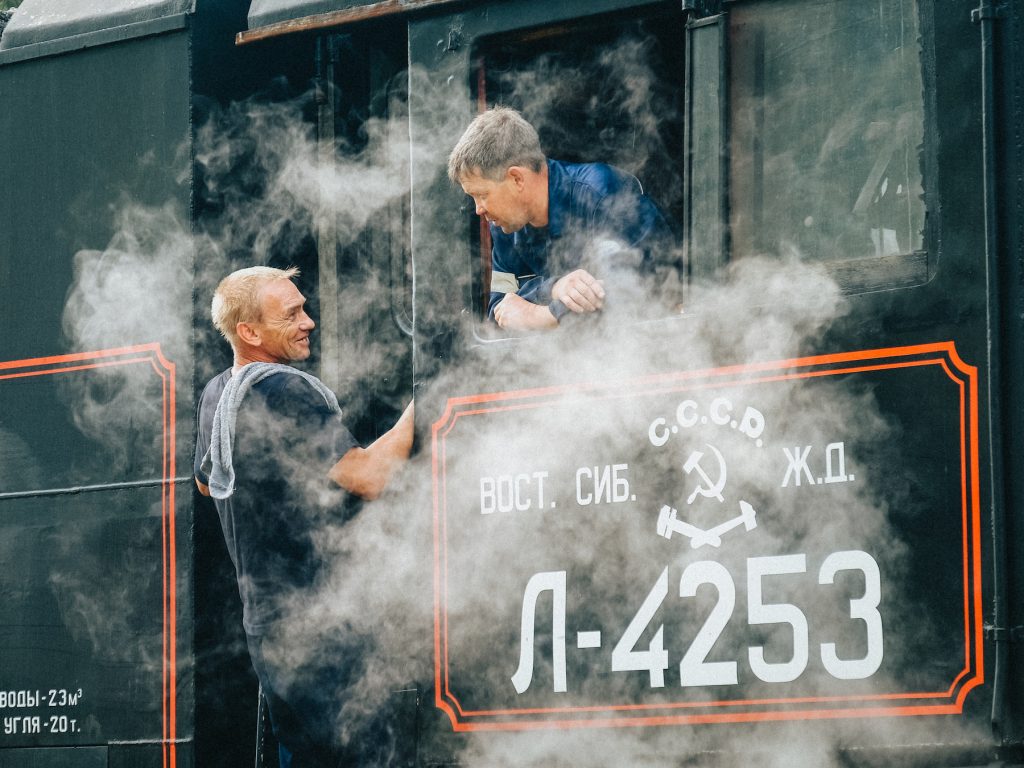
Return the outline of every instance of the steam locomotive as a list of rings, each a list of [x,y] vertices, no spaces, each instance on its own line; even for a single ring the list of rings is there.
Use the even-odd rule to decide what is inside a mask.
[[[235,266],[296,264],[318,328],[309,368],[338,393],[353,433],[372,441],[415,396],[417,449],[388,496],[340,514],[322,545],[337,556],[337,576],[319,596],[323,633],[358,633],[367,646],[360,685],[339,694],[339,728],[366,709],[388,724],[392,765],[1002,765],[1024,764],[1024,487],[1021,483],[1024,316],[1024,10],[1011,0],[560,0],[224,0],[21,1],[0,34],[0,286],[0,719],[0,766],[238,766],[275,760],[242,633],[237,589],[214,512],[192,488],[195,394],[230,358],[208,323],[212,286]],[[656,297],[621,275],[610,275],[607,311],[542,334],[504,335],[485,316],[491,273],[487,230],[445,174],[446,156],[473,115],[495,103],[515,106],[537,127],[547,154],[565,161],[610,163],[635,174],[672,223],[679,243],[658,257]]]

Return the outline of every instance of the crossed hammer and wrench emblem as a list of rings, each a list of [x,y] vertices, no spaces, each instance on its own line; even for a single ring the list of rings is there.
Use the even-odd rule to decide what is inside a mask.
[[[657,524],[657,534],[669,539],[676,533],[687,536],[693,549],[707,545],[719,547],[724,534],[742,525],[748,532],[756,527],[756,512],[750,504],[740,500],[740,514],[710,529],[705,530],[679,519],[677,510],[667,505],[661,508]],[[727,478],[727,468],[722,454],[713,445],[707,445],[715,453],[719,466],[718,480],[714,482],[700,463],[705,454],[701,451],[693,451],[683,465],[684,472],[688,475],[695,472],[701,481],[687,498],[687,504],[691,505],[698,495],[724,502],[722,494]]]

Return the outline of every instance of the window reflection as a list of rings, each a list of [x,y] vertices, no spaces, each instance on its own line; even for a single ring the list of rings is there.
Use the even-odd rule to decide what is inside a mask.
[[[916,4],[911,0],[878,0],[868,3],[844,0],[741,2],[730,7],[731,125],[730,219],[733,257],[796,251],[805,259],[832,260],[905,255],[921,250],[924,212],[919,151],[923,140],[923,110]]]

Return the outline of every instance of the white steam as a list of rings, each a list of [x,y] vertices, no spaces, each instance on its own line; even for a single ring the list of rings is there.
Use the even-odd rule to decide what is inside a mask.
[[[468,417],[451,431],[446,467],[449,497],[447,539],[451,585],[445,606],[450,624],[454,679],[472,684],[460,691],[480,707],[515,704],[510,679],[519,657],[519,612],[527,577],[539,571],[566,570],[575,615],[607,634],[601,662],[607,672],[608,652],[665,566],[675,592],[681,570],[696,560],[717,558],[741,575],[747,557],[806,553],[812,580],[823,555],[850,541],[871,554],[887,577],[898,578],[903,549],[886,516],[900,489],[881,485],[867,469],[899,435],[884,419],[870,389],[835,381],[783,380],[770,384],[737,378],[702,390],[763,412],[774,455],[735,433],[724,439],[699,430],[656,451],[647,438],[654,417],[671,415],[690,389],[628,390],[647,372],[710,370],[740,363],[786,360],[806,354],[847,308],[839,290],[822,269],[784,257],[743,260],[718,284],[696,291],[684,314],[644,327],[603,319],[521,342],[502,361],[515,360],[514,379],[477,361],[446,371],[430,387],[460,392],[464,381],[494,382],[493,391],[537,382],[566,387],[560,401],[506,414]],[[168,209],[124,208],[118,234],[104,252],[80,252],[63,322],[73,348],[92,349],[159,341],[168,359],[189,359],[193,338],[193,291],[204,308],[217,281],[234,268],[292,254],[329,228],[341,247],[405,224],[393,214],[408,192],[409,151],[403,119],[367,121],[365,147],[324,161],[297,101],[280,104],[239,103],[215,114],[198,132],[196,158],[210,215],[199,238]],[[434,532],[430,435],[419,435],[424,449],[396,477],[384,499],[368,504],[353,519],[326,524],[316,544],[332,566],[320,594],[302,596],[289,608],[292,633],[287,651],[296,667],[310,663],[343,636],[363,639],[360,675],[339,694],[338,730],[347,737],[403,687],[432,685],[434,658]],[[463,765],[613,766],[668,762],[684,750],[742,764],[732,750],[757,749],[765,766],[822,766],[869,727],[854,720],[794,737],[797,725],[753,725],[739,746],[730,742],[736,729],[689,726],[460,735],[457,745]],[[737,532],[710,557],[656,532],[659,509],[669,503],[682,509],[691,483],[679,468],[692,450],[711,443],[743,462],[733,466],[733,492],[759,509],[758,527],[744,535]],[[389,302],[378,274],[356,271],[337,296],[341,370],[359,375],[343,381],[342,406],[355,413],[363,406],[361,383],[381,378],[408,342],[364,341],[358,334],[363,320]],[[832,491],[798,495],[779,485],[787,467],[780,446],[829,445],[839,435],[850,448],[845,471],[863,481]],[[479,514],[480,478],[535,470],[549,473],[551,495],[563,511],[518,517]],[[636,497],[613,509],[571,510],[572,482],[578,467],[629,463]],[[98,439],[110,434],[110,422],[156,406],[139,401],[123,371],[112,369],[102,399],[80,392],[75,402],[78,426]],[[573,696],[583,702],[645,693],[636,675],[587,674],[586,664],[572,662]],[[635,95],[645,93],[644,43],[630,42],[623,51],[604,51],[599,60]],[[196,321],[196,367],[201,379],[217,373],[212,350],[222,345],[201,316]],[[626,99],[619,107],[637,115],[637,147],[645,151],[662,140],[645,101]],[[802,605],[809,615],[830,616],[836,605],[801,579]],[[672,619],[665,632],[692,638],[706,612],[704,594],[698,611]],[[800,682],[805,695],[828,695],[836,682],[816,667]],[[736,632],[715,649],[716,658],[744,658],[750,639]],[[450,147],[430,143],[413,148],[440,169]],[[693,510],[691,522],[708,529],[722,518],[711,504]],[[438,135],[449,136],[454,114],[436,99]],[[885,606],[891,621],[902,621],[912,610],[894,600]],[[551,681],[550,654],[535,673],[538,687]],[[532,694],[534,704],[558,706],[562,694]],[[857,690],[888,690],[883,674]],[[522,90],[547,81],[542,67]],[[766,686],[746,680],[752,692],[767,697]],[[70,599],[73,610],[88,611],[87,603]],[[420,414],[428,425],[442,414]]]

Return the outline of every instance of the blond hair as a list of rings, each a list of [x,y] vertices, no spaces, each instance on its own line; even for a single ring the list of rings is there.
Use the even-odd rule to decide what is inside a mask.
[[[284,270],[266,266],[254,266],[235,271],[221,281],[214,292],[211,308],[213,324],[234,348],[238,341],[236,330],[237,324],[243,322],[259,322],[262,318],[262,309],[260,303],[260,293],[267,284],[280,279],[291,279],[299,275],[299,269],[292,267]]]
[[[471,122],[450,154],[448,162],[448,175],[453,184],[459,184],[467,175],[478,174],[493,181],[502,181],[509,167],[516,166],[526,167],[535,172],[540,172],[546,159],[541,147],[537,131],[519,112],[511,108],[498,106],[481,113]]]

